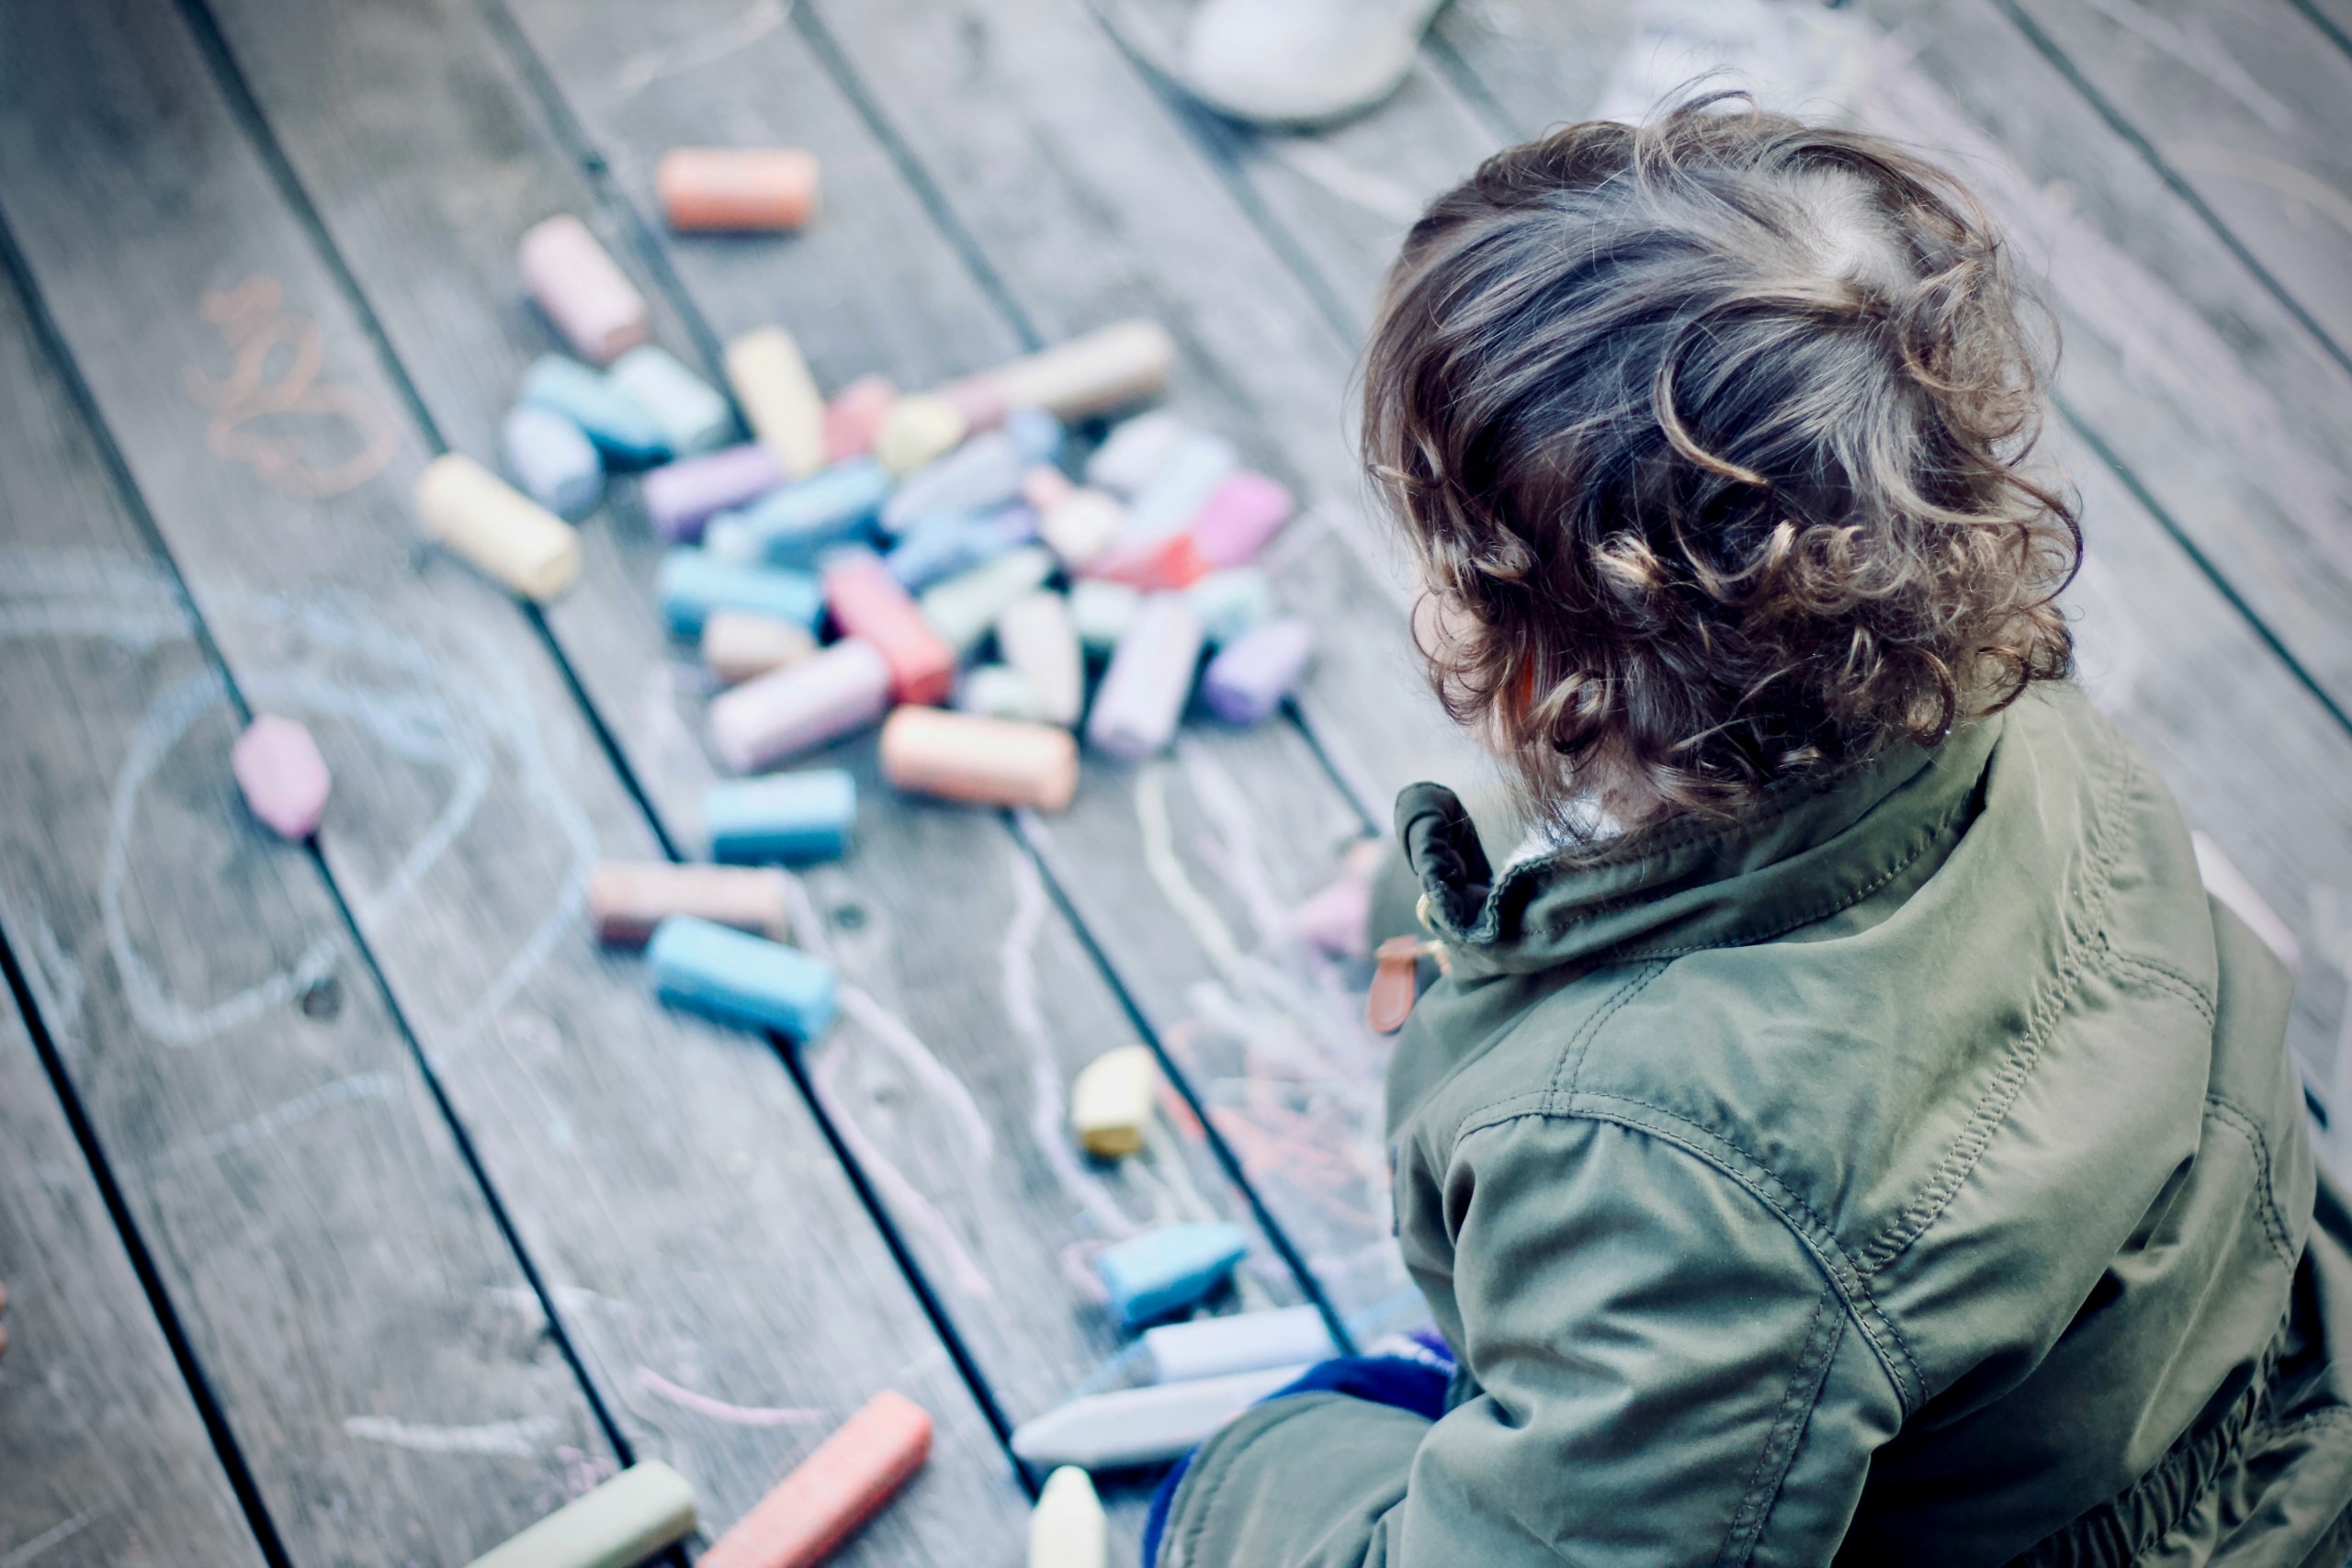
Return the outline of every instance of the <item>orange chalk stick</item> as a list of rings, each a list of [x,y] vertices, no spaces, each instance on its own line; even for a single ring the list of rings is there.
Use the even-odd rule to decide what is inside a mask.
[[[689,914],[785,942],[790,933],[786,877],[772,867],[607,862],[595,866],[589,884],[588,902],[601,941],[616,945],[637,946],[646,942],[662,919],[674,914]]]
[[[871,642],[881,653],[890,671],[894,702],[933,705],[944,700],[952,687],[958,660],[956,652],[933,627],[916,604],[877,556],[863,553],[843,556],[829,565],[822,577],[828,608],[842,635]]]
[[[1057,726],[998,719],[925,707],[901,706],[885,722],[880,739],[880,761],[885,777],[896,787],[910,792],[976,803],[1059,811],[1068,806],[1078,783],[1079,761],[1075,737]]]
[[[703,1568],[808,1568],[828,1557],[879,1510],[925,1462],[931,1443],[932,1420],[919,1405],[894,1392],[884,1392],[841,1427],[698,1560]]]
[[[657,187],[670,227],[679,231],[781,231],[799,228],[812,218],[818,200],[819,164],[815,154],[796,149],[729,149],[679,148],[665,153],[657,166]]]

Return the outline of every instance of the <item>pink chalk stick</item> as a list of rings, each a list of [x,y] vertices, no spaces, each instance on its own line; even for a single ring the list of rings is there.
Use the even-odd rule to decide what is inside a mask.
[[[805,660],[739,685],[711,703],[707,717],[713,745],[731,770],[745,773],[856,730],[880,718],[890,704],[891,669],[882,653],[868,642],[851,637]]]
[[[649,472],[641,482],[640,493],[653,528],[665,541],[684,542],[698,539],[707,520],[716,513],[740,506],[784,483],[785,475],[766,446],[753,442],[673,462]]]
[[[232,771],[252,812],[280,837],[297,842],[316,831],[331,790],[331,775],[311,733],[300,722],[266,713],[255,718],[232,748]]]
[[[1243,469],[1228,476],[1213,493],[1192,523],[1190,531],[1198,553],[1215,568],[1238,566],[1253,558],[1293,513],[1296,503],[1286,487],[1261,474]]]
[[[699,1558],[709,1568],[813,1568],[853,1536],[923,1466],[930,1450],[933,1427],[927,1414],[911,1401],[891,1391],[877,1395],[835,1432]]]
[[[1369,928],[1372,889],[1369,880],[1345,874],[1295,906],[1289,915],[1292,932],[1334,957],[1363,958],[1370,953]]]
[[[1163,750],[1171,741],[1190,692],[1204,637],[1198,614],[1182,593],[1165,592],[1146,595],[1141,608],[1120,638],[1088,718],[1086,738],[1096,748],[1125,760],[1137,760]]]
[[[579,219],[565,213],[544,220],[525,233],[518,251],[518,265],[526,289],[580,356],[602,366],[646,340],[646,301]]]
[[[878,375],[868,375],[851,381],[826,405],[823,422],[824,457],[828,463],[841,462],[870,451],[875,436],[898,393],[893,382]]]

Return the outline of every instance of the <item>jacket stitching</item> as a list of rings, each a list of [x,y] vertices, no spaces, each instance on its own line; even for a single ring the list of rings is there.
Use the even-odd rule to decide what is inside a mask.
[[[2108,950],[2112,963],[2118,967],[2140,972],[2148,983],[2159,989],[2177,995],[2191,1003],[2210,1025],[2217,1021],[2214,1004],[2190,977],[2175,969],[2150,959],[2115,950],[2111,946]]]
[[[1971,1111],[1970,1120],[1916,1197],[1860,1254],[1860,1266],[1871,1273],[1885,1268],[1918,1240],[1942,1213],[1972,1173],[2036,1066],[2044,1045],[2060,1022],[2086,972],[2084,953],[2102,932],[2101,920],[2111,887],[2116,846],[2115,817],[2138,764],[2127,756],[2114,773],[2093,814],[2094,837],[2086,859],[2090,881],[2068,926],[2066,954],[2035,1007],[2035,1016],[2015,1043]]]
[[[1546,1093],[1555,1099],[1562,1091],[1564,1077],[1567,1092],[1573,1095],[1587,1049],[1604,1025],[1668,966],[1660,963],[1645,969],[1609,996],[1563,1048]]]
[[[2279,1258],[2291,1270],[2298,1261],[2291,1236],[2276,1201],[2273,1161],[2267,1139],[2256,1119],[2224,1096],[2209,1093],[2204,1103],[2220,1120],[2237,1128],[2248,1140],[2256,1159],[2259,1177],[2259,1208],[2267,1235]]]
[[[1716,1133],[1668,1108],[1627,1097],[1583,1091],[1574,1097],[1587,1106],[1567,1105],[1501,1114],[1462,1130],[1455,1145],[1471,1134],[1510,1121],[1536,1117],[1607,1122],[1645,1133],[1680,1148],[1731,1179],[1770,1210],[1815,1258],[1836,1289],[1893,1383],[1906,1419],[1924,1399],[1925,1379],[1901,1330],[1876,1302],[1861,1271],[1856,1268],[1826,1223],[1760,1160]],[[1624,1111],[1611,1112],[1605,1102],[1638,1107],[1689,1130],[1688,1134]],[[1734,1155],[1752,1171],[1726,1158],[1710,1144]],[[1800,1224],[1790,1211],[1803,1214],[1805,1224]]]
[[[1822,1378],[1842,1336],[1843,1312],[1831,1310],[1838,1300],[1835,1285],[1826,1285],[1817,1299],[1800,1357],[1791,1375],[1747,1490],[1736,1511],[1716,1561],[1724,1568],[1743,1568],[1750,1561],[1765,1524],[1783,1490],[1802,1430],[1817,1404]]]

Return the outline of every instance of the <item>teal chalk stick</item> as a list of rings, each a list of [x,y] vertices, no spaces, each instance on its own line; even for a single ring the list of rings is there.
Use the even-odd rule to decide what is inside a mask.
[[[694,1530],[696,1517],[695,1496],[689,1483],[674,1471],[657,1461],[645,1461],[628,1468],[473,1561],[469,1568],[630,1568]]]
[[[683,457],[709,451],[728,443],[735,434],[734,412],[726,399],[673,356],[656,345],[643,344],[620,355],[605,373],[608,384],[634,400],[652,416],[672,452]]]
[[[751,552],[775,565],[812,566],[821,552],[866,535],[892,485],[889,475],[876,460],[860,458],[831,466],[804,480],[784,487],[726,516],[729,530],[741,534]]]
[[[744,611],[798,625],[814,634],[823,607],[823,593],[819,579],[808,573],[724,559],[700,549],[676,548],[665,555],[659,575],[658,592],[662,612],[673,635],[691,639],[699,637],[709,613],[721,609]]]
[[[671,454],[665,436],[653,416],[632,398],[589,367],[559,355],[542,355],[528,367],[520,385],[517,400],[558,412],[577,424],[601,453],[626,465],[640,467],[663,461]]]
[[[730,1022],[778,1030],[803,1043],[820,1036],[837,1012],[837,981],[831,966],[795,948],[692,916],[665,917],[657,926],[645,953],[662,1000]]]
[[[1187,1224],[1164,1226],[1109,1247],[1095,1257],[1095,1267],[1123,1326],[1131,1328],[1196,1306],[1223,1284],[1248,1250],[1249,1235],[1240,1227],[1227,1224]]]
[[[781,773],[712,785],[704,795],[704,818],[713,860],[739,863],[799,863],[836,858],[844,852],[855,811],[855,789],[852,774],[839,768]]]

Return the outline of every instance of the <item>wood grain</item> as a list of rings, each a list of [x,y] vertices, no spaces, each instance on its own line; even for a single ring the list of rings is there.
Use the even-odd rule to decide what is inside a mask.
[[[462,1561],[522,1526],[560,1495],[569,1468],[612,1457],[527,1286],[313,860],[253,823],[227,774],[236,716],[187,610],[129,514],[10,289],[0,293],[0,924],[201,1370],[252,1469],[263,1505],[294,1562]],[[187,1541],[148,1534],[111,1489],[131,1478],[170,1479],[132,1435],[152,1423],[159,1441],[186,1430],[186,1389],[153,1390],[155,1325],[100,1210],[82,1211],[95,1250],[76,1258],[67,1235],[33,1231],[33,1256],[0,1247],[17,1347],[0,1365],[0,1425],[103,1439],[126,1468],[78,1467],[63,1441],[1,1488],[11,1520],[73,1505],[43,1529],[98,1509],[85,1534],[171,1555],[222,1535],[223,1520],[189,1519]],[[145,1338],[123,1347],[115,1384],[75,1385],[59,1337],[143,1322]],[[10,1132],[0,1168],[42,1182],[54,1163]],[[276,607],[242,596],[221,609],[266,630]],[[19,1098],[14,1070],[0,1102],[32,1117],[48,1089]],[[47,1293],[70,1282],[89,1292],[68,1305]]]
[[[0,1471],[10,1478],[0,1493],[0,1561],[54,1568],[154,1568],[183,1560],[257,1568],[262,1557],[17,1007],[0,999],[0,1280],[7,1285],[10,1350],[0,1360]]]
[[[130,6],[9,16],[0,201],[215,639],[255,703],[286,705],[314,726],[338,782],[322,840],[327,862],[479,1152],[591,1373],[639,1452],[671,1460],[696,1483],[707,1524],[722,1528],[876,1388],[895,1385],[933,1412],[939,1438],[925,1475],[855,1546],[854,1560],[948,1562],[1014,1549],[1024,1506],[1002,1453],[800,1097],[765,1043],[660,1009],[635,959],[599,954],[580,919],[580,878],[597,855],[647,855],[655,844],[542,643],[510,602],[448,559],[419,549],[406,495],[424,446],[331,273],[238,130],[174,12]],[[231,356],[199,302],[256,276],[277,283],[279,312],[317,325],[316,385],[340,388],[390,423],[398,444],[379,476],[334,495],[287,496],[256,464],[216,456],[187,370],[220,377]],[[429,1269],[469,1316],[534,1341],[536,1306]],[[467,1473],[511,1516],[559,1500],[466,1460]],[[400,1495],[452,1499],[429,1523],[465,1538],[464,1492],[409,1480]],[[424,1225],[447,1224],[440,1205],[386,1200]],[[576,1481],[605,1456],[583,1438]],[[349,438],[325,420],[303,440]],[[312,1445],[272,1441],[291,1459]],[[428,1555],[463,1561],[455,1542]]]
[[[867,745],[841,749],[861,777],[862,817],[852,858],[809,877],[826,942],[871,1006],[805,1054],[814,1081],[1001,1404],[1016,1419],[1049,1407],[1095,1371],[1120,1343],[1089,1292],[1083,1254],[1124,1227],[1156,1217],[1248,1217],[1246,1201],[1223,1179],[1203,1139],[1167,1126],[1153,1156],[1110,1172],[1073,1168],[1055,1103],[1065,1080],[1097,1052],[1134,1036],[1113,996],[996,815],[901,800],[875,776]],[[500,69],[499,44],[465,6],[379,4],[325,11],[263,0],[225,0],[216,7],[226,38],[319,210],[437,424],[459,446],[487,455],[494,421],[534,345],[499,329],[506,295],[485,285],[538,212],[587,209],[599,200]],[[854,115],[811,66],[784,92],[774,75],[722,92],[701,69],[680,79],[654,71],[639,91],[600,98],[596,74],[564,51],[594,44],[603,72],[632,82],[682,42],[666,32],[685,19],[667,11],[628,15],[549,40],[558,79],[582,83],[577,113],[603,134],[613,113],[631,134],[600,135],[595,146],[623,192],[646,201],[655,152],[681,141],[778,141],[818,150],[834,189],[822,224],[785,243],[678,241],[662,254],[697,302],[694,320],[661,329],[678,353],[779,317],[800,336],[828,385],[878,368],[911,387],[1010,356],[1020,345]],[[714,775],[698,739],[704,691],[682,650],[665,645],[649,592],[657,552],[628,497],[591,525],[585,583],[548,618],[568,658],[676,844],[700,848],[699,796]],[[1292,1302],[1297,1289],[1269,1247],[1249,1269],[1254,1300]],[[451,214],[444,189],[507,191],[505,212]],[[397,113],[410,129],[396,141],[361,129]],[[743,105],[776,105],[778,123],[748,125]]]

